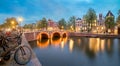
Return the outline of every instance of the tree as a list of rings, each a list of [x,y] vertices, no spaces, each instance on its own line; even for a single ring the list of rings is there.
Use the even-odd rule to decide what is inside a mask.
[[[41,22],[40,20],[41,24],[41,28],[46,28],[47,31],[47,22],[46,18],[42,18]]]
[[[107,31],[109,29],[113,29],[115,25],[114,21],[114,17],[112,16],[108,16],[108,18],[107,16],[105,20],[105,24]]]
[[[92,29],[93,25],[95,22],[95,21],[97,18],[95,10],[91,8],[89,8],[89,9],[86,14],[87,15],[83,15],[85,16],[83,17],[88,25],[89,28],[90,26],[90,31]]]
[[[63,29],[64,28],[65,30],[66,26],[66,22],[64,18],[62,18],[62,19],[58,21],[58,25],[59,29]]]
[[[36,25],[37,23],[37,29],[41,29],[42,28],[41,25],[41,20],[37,21]]]
[[[120,15],[120,8],[118,11],[118,15]]]
[[[120,8],[118,11],[118,16],[116,20],[118,27],[120,27]]]
[[[69,30],[72,28],[70,26],[73,24],[70,24],[69,20],[67,23],[66,21],[66,29]]]
[[[31,24],[26,24],[22,27],[25,29],[32,29],[33,25]]]
[[[27,29],[27,24],[26,24],[22,27],[25,29]]]
[[[69,27],[71,28],[72,25],[74,31],[75,30],[76,30],[75,26],[75,22],[76,18],[77,17],[74,16],[70,17],[70,18],[68,22]]]
[[[4,28],[4,24],[1,24],[0,26],[0,30],[2,28]]]
[[[7,18],[4,23],[3,26],[6,28],[16,28],[16,27],[18,24],[17,20],[15,19],[17,18],[12,17],[11,18]]]

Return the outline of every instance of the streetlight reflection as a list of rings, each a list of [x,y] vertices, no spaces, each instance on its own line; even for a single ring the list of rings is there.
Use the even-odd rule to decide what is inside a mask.
[[[105,48],[105,39],[101,39],[101,50],[103,51]]]
[[[92,50],[96,53],[100,51],[104,51],[105,49],[105,39],[95,38],[90,38],[89,44],[90,42],[89,46],[90,50]]]
[[[69,51],[72,52],[73,50],[74,45],[74,41],[71,39],[70,38],[69,47]]]
[[[67,36],[66,38],[62,38],[61,43],[61,49],[63,49],[67,41]]]

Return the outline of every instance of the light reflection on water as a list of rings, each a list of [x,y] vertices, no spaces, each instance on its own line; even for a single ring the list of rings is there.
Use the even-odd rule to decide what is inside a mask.
[[[105,47],[105,39],[95,38],[90,38],[89,41],[89,49],[94,51],[96,53],[100,51],[104,51]]]
[[[47,39],[43,41],[41,41],[37,40],[37,46],[41,48],[47,48],[49,44],[49,40]]]
[[[59,46],[61,46],[61,48],[64,48],[64,44],[65,45],[67,41],[67,37],[65,38],[59,38],[52,40],[53,39],[48,40],[50,39],[46,39],[43,41],[37,40],[37,46],[41,48],[47,48],[50,44],[56,47]]]
[[[42,64],[44,66],[111,66],[115,65],[116,66],[120,66],[120,39],[114,39],[110,38],[112,39],[104,38],[87,38],[83,37],[79,38],[78,37],[76,38],[61,38],[54,40],[48,39],[50,40],[42,41],[44,42],[38,41],[30,42],[30,43],[38,58]]]
[[[74,46],[74,42],[71,38],[69,41],[69,51],[72,52]]]

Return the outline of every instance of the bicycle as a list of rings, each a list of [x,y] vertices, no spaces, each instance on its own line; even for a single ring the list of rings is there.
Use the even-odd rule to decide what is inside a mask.
[[[27,46],[25,45],[21,45],[22,43],[21,44],[22,40],[22,33],[20,33],[20,34],[13,38],[9,37],[6,37],[2,36],[1,39],[1,47],[2,47],[4,51],[0,56],[1,58],[0,59],[5,60],[9,60],[11,55],[11,51],[14,50],[15,50],[14,56],[14,60],[15,60],[17,64],[24,65],[28,63],[30,61],[32,53],[31,49]],[[16,45],[10,48],[8,45],[8,42],[14,42]]]

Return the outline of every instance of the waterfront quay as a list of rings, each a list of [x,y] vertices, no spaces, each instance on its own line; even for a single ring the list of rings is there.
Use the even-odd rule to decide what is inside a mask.
[[[3,62],[5,63],[0,63],[0,66],[42,66],[37,57],[36,58],[36,54],[34,52],[26,39],[25,35],[23,33],[22,38],[22,45],[28,46],[32,52],[32,54],[30,62],[29,62],[25,65],[20,65],[16,63],[14,59],[14,55],[15,51],[10,52],[12,53],[10,60],[6,61]]]
[[[100,38],[120,38],[120,35],[114,34],[98,34],[86,33],[74,32],[69,32],[68,35],[69,33],[69,37],[87,37]]]

